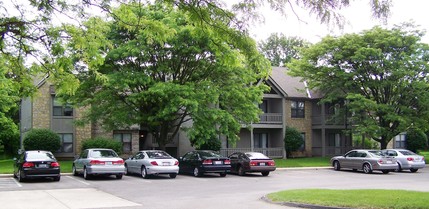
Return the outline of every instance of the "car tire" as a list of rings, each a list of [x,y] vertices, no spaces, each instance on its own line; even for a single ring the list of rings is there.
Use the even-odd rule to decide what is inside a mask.
[[[383,170],[382,172],[383,174],[387,174],[391,171],[387,170]]]
[[[60,175],[55,177],[54,176],[54,181],[60,181],[61,177]]]
[[[412,168],[409,170],[413,173],[417,172],[418,170],[419,169]]]
[[[238,171],[238,175],[240,176],[244,176],[245,174],[245,172],[242,166],[239,166]]]
[[[122,179],[123,175],[124,174],[117,174],[116,177],[118,179]]]
[[[87,171],[86,167],[84,167],[83,174],[83,178],[86,180],[90,179],[90,174],[87,173]]]
[[[219,173],[220,177],[226,177],[227,173],[225,172],[223,173]]]
[[[400,163],[396,163],[398,164],[398,168],[394,170],[397,172],[401,172],[402,171],[402,167],[401,167]]]
[[[148,179],[149,178],[149,174],[148,176],[147,171],[145,167],[143,166],[141,169],[141,177],[145,179]]]
[[[24,182],[25,180],[25,179],[22,175],[21,169],[19,169],[17,173],[17,180],[20,182]]]
[[[128,172],[128,167],[125,163],[125,175],[130,175],[129,170]]]
[[[363,166],[363,169],[364,173],[368,174],[372,173],[372,170],[371,166],[367,163],[366,162]]]
[[[72,165],[72,174],[73,176],[77,176],[78,174],[76,170],[76,169],[75,165]]]
[[[202,174],[199,168],[197,167],[195,167],[193,173],[195,177],[199,177],[203,175]]]
[[[170,176],[168,177],[172,178],[176,178],[177,174],[175,173],[173,173],[168,175]]]
[[[334,161],[333,164],[334,169],[338,171],[342,168],[341,167],[339,161]]]
[[[262,176],[268,176],[270,172],[268,171],[263,171],[265,172],[261,172]]]

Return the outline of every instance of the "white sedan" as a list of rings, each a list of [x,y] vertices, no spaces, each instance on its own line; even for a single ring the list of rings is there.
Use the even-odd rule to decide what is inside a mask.
[[[170,155],[164,151],[160,150],[142,150],[137,153],[133,156],[125,160],[126,174],[134,173],[140,175],[144,178],[148,178],[151,175],[168,174],[172,178],[176,178],[179,171],[179,164],[178,160]]]
[[[409,170],[413,173],[419,171],[417,170],[425,167],[425,161],[424,157],[413,152],[409,150],[403,149],[386,149],[382,152],[386,154],[384,155],[390,156],[396,158],[398,164],[398,168],[397,171],[408,170]]]

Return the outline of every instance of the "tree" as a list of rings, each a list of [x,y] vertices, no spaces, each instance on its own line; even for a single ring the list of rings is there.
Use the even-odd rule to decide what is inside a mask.
[[[300,132],[296,129],[292,127],[286,127],[284,142],[285,142],[285,147],[286,153],[288,158],[291,157],[292,152],[296,151],[303,145],[304,141]]]
[[[419,151],[417,150],[425,149],[427,146],[427,139],[428,139],[426,135],[423,131],[419,130],[412,129],[408,131],[406,137],[406,148],[416,153]]]
[[[269,88],[261,81],[269,76],[270,68],[268,61],[257,51],[255,42],[247,36],[228,26],[228,22],[217,22],[217,30],[192,20],[187,13],[163,3],[157,3],[152,5],[123,4],[112,13],[112,21],[106,22],[94,17],[85,23],[86,29],[70,27],[68,31],[73,38],[70,42],[67,54],[73,55],[69,58],[84,69],[77,75],[81,84],[75,95],[71,99],[76,105],[89,106],[85,122],[98,121],[108,130],[124,128],[137,124],[142,128],[147,128],[161,149],[165,149],[170,134],[172,139],[181,129],[188,131],[190,138],[199,141],[208,141],[224,134],[234,144],[242,124],[249,124],[253,121],[257,121],[260,110],[256,104],[261,102],[263,92]],[[192,125],[185,124],[192,119]]]
[[[293,59],[299,59],[299,49],[303,47],[308,47],[309,43],[298,37],[287,37],[282,34],[273,33],[268,37],[266,41],[262,41],[258,43],[258,48],[261,53],[271,62],[271,66],[278,66],[283,67]]]
[[[354,114],[349,118],[356,134],[369,136],[379,143],[382,149],[386,148],[387,143],[396,135],[411,128],[426,130],[429,126],[429,87],[427,83],[428,75],[429,45],[420,42],[422,33],[414,29],[412,25],[403,25],[390,29],[383,29],[378,27],[356,34],[349,34],[339,37],[326,37],[320,42],[302,51],[302,59],[293,61],[289,66],[292,75],[301,77],[308,82],[310,88],[317,89],[325,94],[324,101],[331,101],[339,99],[346,99],[348,111]]]

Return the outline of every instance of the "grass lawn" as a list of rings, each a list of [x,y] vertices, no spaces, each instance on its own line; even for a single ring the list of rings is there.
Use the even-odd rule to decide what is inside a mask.
[[[418,154],[424,156],[426,163],[427,165],[429,162],[429,151],[425,150],[427,151],[419,151]]]
[[[332,207],[361,208],[370,208],[374,209],[383,208],[401,209],[404,208],[429,208],[429,192],[423,192],[400,190],[354,190],[340,190],[318,189],[303,189],[301,190],[289,190],[273,193],[267,195],[268,199],[275,202],[288,202],[306,204],[318,205]]]
[[[330,157],[311,157],[309,158],[298,158],[278,159],[274,159],[276,164],[276,167],[280,168],[299,167],[317,167],[330,166]]]
[[[9,159],[5,160],[0,160],[0,174],[12,174],[13,172],[13,165],[14,161],[12,159]],[[71,173],[72,171],[72,165],[73,161],[69,161],[59,161],[61,168],[61,172],[64,173]]]

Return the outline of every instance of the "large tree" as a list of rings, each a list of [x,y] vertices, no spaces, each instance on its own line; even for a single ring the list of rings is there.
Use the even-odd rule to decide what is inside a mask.
[[[122,5],[112,13],[112,21],[105,22],[94,17],[85,23],[85,28],[72,28],[68,30],[72,38],[69,44],[71,57],[75,64],[83,69],[77,75],[81,84],[73,98],[76,105],[90,106],[86,116],[89,121],[101,122],[106,129],[127,128],[136,123],[142,128],[147,128],[163,150],[168,142],[168,134],[172,133],[173,138],[180,129],[187,130],[191,139],[196,139],[196,144],[200,144],[223,134],[233,143],[236,139],[242,123],[247,124],[257,120],[260,110],[256,104],[261,101],[263,93],[268,88],[260,81],[268,77],[270,70],[269,62],[257,51],[255,42],[249,37],[237,30],[228,26],[228,21],[218,19],[216,30],[190,18],[190,14],[170,5],[161,3],[140,5],[132,3]],[[182,125],[192,119],[192,125]]]
[[[380,144],[381,148],[385,148],[389,141],[396,135],[411,128],[427,130],[429,126],[429,94],[428,77],[429,45],[420,42],[422,33],[402,24],[392,29],[385,29],[378,27],[355,34],[349,34],[339,37],[326,37],[320,42],[302,51],[302,59],[293,61],[289,66],[292,75],[299,76],[308,81],[311,88],[315,88],[325,93],[325,100],[332,101],[339,99],[346,100],[348,111],[352,113],[351,119],[354,131],[371,137]]]
[[[258,42],[258,48],[261,53],[270,61],[272,66],[278,66],[283,67],[293,59],[299,59],[299,54],[300,48],[304,47],[308,47],[310,44],[304,40],[298,37],[288,37],[282,34],[273,33],[266,40]]]

